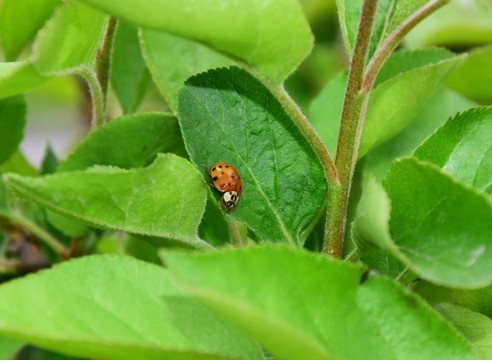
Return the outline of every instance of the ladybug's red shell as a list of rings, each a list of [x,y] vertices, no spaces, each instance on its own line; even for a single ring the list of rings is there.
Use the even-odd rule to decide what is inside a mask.
[[[239,196],[242,191],[241,181],[239,176],[236,170],[230,165],[224,162],[220,162],[210,167],[209,174],[212,179],[214,187],[221,192],[236,191]]]

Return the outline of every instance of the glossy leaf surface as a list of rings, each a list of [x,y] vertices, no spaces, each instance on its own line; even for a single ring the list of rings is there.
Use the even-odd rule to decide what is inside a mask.
[[[116,2],[109,0],[83,0],[83,1],[109,13],[139,26],[167,32],[174,35],[205,44],[216,51],[224,53],[240,62],[258,70],[276,83],[280,83],[305,57],[311,49],[313,39],[306,19],[298,2],[294,0],[276,0],[265,2],[261,0],[241,0],[233,2],[223,2],[219,7],[214,0],[205,0],[198,2],[191,0],[176,1],[170,0],[123,0]]]
[[[84,170],[95,165],[109,165],[127,169],[147,166],[155,159],[158,153],[173,152],[182,156],[186,154],[176,118],[168,114],[162,113],[146,113],[126,116],[116,118],[88,134],[67,159],[59,166],[58,171]]]
[[[152,165],[146,168],[127,170],[111,167],[98,166],[87,170],[58,173],[41,177],[24,177],[14,174],[7,175],[7,184],[18,196],[35,202],[50,210],[93,227],[130,232],[136,234],[168,238],[200,247],[209,247],[196,236],[197,228],[205,207],[206,190],[195,169],[184,159],[171,154],[159,155]]]
[[[263,246],[244,249],[226,250],[207,254],[172,252],[163,255],[173,276],[189,291],[195,295],[216,314],[222,316],[259,342],[277,358],[285,360],[312,359],[413,359],[416,352],[423,358],[444,359],[475,359],[469,345],[444,321],[422,301],[391,280],[374,275],[361,282],[364,270],[325,256],[282,246]],[[431,330],[433,337],[427,336]]]
[[[314,152],[284,109],[262,84],[243,70],[234,68],[213,70],[189,79],[179,93],[179,117],[184,140],[192,162],[201,172],[204,179],[210,181],[209,176],[203,165],[211,166],[219,162],[225,162],[233,166],[238,172],[242,182],[242,193],[237,206],[229,215],[233,219],[243,223],[255,231],[260,240],[272,242],[286,242],[299,245],[302,241],[299,237],[302,230],[320,209],[326,189],[323,171],[320,163]]]
[[[90,256],[64,263],[53,268],[0,286],[0,333],[29,342],[43,348],[78,357],[114,360],[155,359],[203,360],[262,359],[261,353],[255,345],[226,324],[219,320],[195,300],[184,294],[171,283],[167,271],[163,268],[126,257],[114,256]]]

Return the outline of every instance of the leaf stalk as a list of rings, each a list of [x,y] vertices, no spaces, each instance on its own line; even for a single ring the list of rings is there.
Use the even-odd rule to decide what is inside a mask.
[[[69,254],[66,248],[55,238],[50,234],[36,224],[30,220],[22,216],[15,213],[9,213],[8,217],[19,224],[24,228],[29,231],[36,236],[39,240],[43,242],[58,254],[61,259],[67,259]]]

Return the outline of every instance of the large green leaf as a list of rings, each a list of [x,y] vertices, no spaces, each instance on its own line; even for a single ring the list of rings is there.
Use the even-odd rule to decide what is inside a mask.
[[[80,170],[84,170],[95,165],[109,165],[127,169],[146,166],[151,163],[159,152],[174,152],[182,157],[186,154],[176,118],[164,113],[145,113],[116,118],[93,131],[85,138],[65,161],[58,168],[58,172]]]
[[[369,150],[386,141],[400,132],[412,119],[431,94],[449,73],[463,63],[465,56],[453,56],[450,52],[440,49],[429,49],[412,52],[403,52],[395,54],[392,60],[388,60],[388,64],[381,71],[383,77],[386,71],[390,72],[390,66],[394,69],[412,69],[397,74],[385,81],[379,83],[371,92],[366,114],[359,151],[359,158],[365,155]],[[422,63],[422,58],[429,62]],[[381,81],[376,78],[376,82]]]
[[[449,87],[474,100],[480,103],[492,104],[492,90],[489,85],[492,81],[492,69],[490,65],[492,62],[492,46],[488,46],[470,51],[467,61],[458,69],[448,77],[446,83]]]
[[[141,53],[138,35],[138,29],[131,24],[124,21],[118,21],[113,47],[111,67],[111,74],[110,74],[112,86],[118,98],[124,114],[128,114],[133,112],[136,108],[140,99],[138,97],[138,88],[145,70],[145,64]]]
[[[0,4],[0,38],[4,54],[8,61],[14,60],[22,49],[32,40],[37,32],[48,18],[52,15],[58,5],[62,4],[62,0],[40,0],[36,1],[26,0],[3,0]]]
[[[2,134],[0,145],[0,164],[6,161],[16,150],[23,137],[26,113],[26,106],[24,97],[20,95],[13,97],[4,99],[0,99],[0,134]]]
[[[152,74],[154,80],[170,108],[176,112],[178,89],[183,85],[184,81],[193,75],[216,67],[227,66],[233,64],[232,60],[221,54],[216,52],[202,44],[180,37],[171,35],[164,32],[148,29],[141,29],[140,35],[144,57],[147,64]]]
[[[492,320],[488,317],[456,305],[448,303],[437,305],[436,310],[445,318],[470,342],[481,360],[492,359]]]
[[[356,242],[361,259],[367,266],[393,278],[399,277],[405,269],[405,267],[400,260],[394,255],[396,251],[389,232],[388,226],[390,214],[390,201],[381,185],[376,181],[374,177],[370,177],[364,185],[362,195],[357,206],[355,218],[351,226],[351,233],[352,239]]]
[[[178,252],[169,252],[163,255],[171,273],[184,288],[196,296],[216,314],[222,316],[259,342],[278,359],[286,360],[313,359],[414,359],[417,353],[421,359],[474,359],[469,345],[444,321],[421,300],[389,279],[371,275],[365,282],[364,270],[322,255],[310,253],[304,250],[278,246],[262,246],[203,254]]]
[[[260,241],[287,242],[293,244],[303,244],[299,234],[321,208],[326,191],[326,187],[322,167],[316,155],[293,121],[279,103],[260,82],[243,70],[234,67],[227,69],[212,70],[189,79],[179,93],[179,118],[186,146],[192,162],[202,173],[205,179],[210,180],[202,163],[210,166],[221,161],[227,162],[236,168],[241,178],[243,191],[237,207],[230,213],[230,217],[245,224],[255,231]]]
[[[392,241],[387,237],[373,237],[373,242],[390,251],[408,265],[410,269],[425,279],[442,285],[469,288],[482,287],[492,282],[492,237],[492,201],[484,194],[453,179],[432,164],[420,162],[413,158],[407,158],[394,163],[384,182],[384,186],[391,202],[391,211],[388,204],[380,208],[380,217],[386,207],[386,214],[390,212],[389,227]],[[385,195],[381,187],[378,192],[382,200]],[[381,221],[387,222],[387,214]]]
[[[388,141],[373,149],[366,155],[365,170],[366,174],[374,174],[379,181],[382,181],[387,172],[390,168],[393,161],[398,158],[411,155],[415,149],[419,145],[451,116],[460,111],[463,111],[477,105],[459,94],[440,86],[430,97],[407,126],[398,134]]]
[[[16,62],[0,63],[0,98],[10,97],[24,92],[39,86],[48,80],[50,78],[41,75],[36,71],[31,63],[26,61]]]
[[[483,288],[477,289],[463,289],[455,288],[451,290],[451,300],[455,303],[472,310],[483,314],[487,316],[492,318],[492,285]]]
[[[58,8],[53,18],[48,21],[44,28],[41,36],[37,39],[35,49],[34,64],[37,70],[45,75],[59,75],[68,71],[80,70],[82,67],[90,69],[94,68],[98,48],[104,34],[106,23],[106,16],[101,12],[78,1],[72,1],[67,4]]]
[[[461,49],[481,45],[489,45],[492,40],[492,8],[489,0],[477,0],[471,1],[465,0],[463,1],[452,1],[422,21],[405,37],[404,42],[406,47],[415,48],[427,46],[444,46]]]
[[[90,226],[106,229],[124,231],[136,234],[168,238],[187,243],[199,247],[209,247],[197,237],[197,228],[204,210],[206,197],[206,189],[195,169],[184,159],[171,154],[158,156],[152,165],[146,168],[127,170],[111,167],[98,166],[85,171],[75,171],[58,173],[41,177],[25,177],[14,174],[6,174],[6,183],[18,196],[35,202],[50,210]]]
[[[53,268],[0,286],[0,333],[33,344],[42,348],[80,357],[114,360],[157,359],[201,360],[224,359],[262,359],[261,354],[256,345],[249,341],[228,325],[219,320],[195,300],[184,294],[171,283],[167,271],[160,267],[125,257],[115,256],[90,256],[64,263]]]
[[[457,115],[449,120],[420,146],[415,150],[414,155],[421,160],[432,162],[454,177],[482,191],[492,193],[492,107],[473,109]]]
[[[371,92],[367,108],[359,152],[359,159],[374,147],[388,140],[400,132],[415,116],[419,110],[447,74],[457,67],[465,58],[457,56],[444,49],[426,49],[411,51],[401,51],[394,54],[386,61],[376,79],[375,86]],[[313,100],[309,114],[309,119],[325,144],[330,153],[334,154],[337,145],[340,122],[345,93],[347,76],[345,71],[334,77],[323,89],[317,97]]]
[[[311,49],[313,40],[308,23],[297,0],[274,0],[266,2],[262,0],[243,0],[222,2],[219,7],[215,0],[204,0],[197,2],[193,0],[183,0],[178,2],[171,0],[121,0],[117,2],[110,0],[83,0],[83,1],[118,17],[141,26],[163,31],[171,34],[202,43],[211,48],[236,59],[240,62],[258,70],[276,83],[280,83],[304,59]]]
[[[72,72],[77,72],[85,76],[94,77],[93,68],[95,63],[96,53],[105,30],[106,22],[106,15],[82,3],[75,1],[59,6],[53,17],[49,20],[35,43],[33,54],[30,59],[24,62],[17,62],[0,64],[0,97],[9,97],[31,89],[40,85],[47,80],[49,76],[62,75]]]
[[[5,360],[14,359],[14,356],[17,351],[23,346],[24,346],[24,343],[18,341],[13,339],[7,338],[0,336],[0,359]]]

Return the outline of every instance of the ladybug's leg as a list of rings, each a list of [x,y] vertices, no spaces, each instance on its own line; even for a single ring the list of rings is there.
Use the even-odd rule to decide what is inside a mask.
[[[210,171],[206,164],[202,163],[202,165],[206,168],[207,172],[210,175],[208,176],[212,176],[210,174]],[[215,188],[215,184],[214,186],[213,184],[208,182],[209,181],[204,181],[204,183],[214,188]]]

